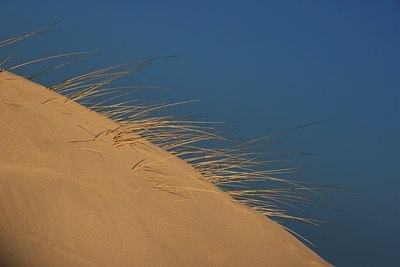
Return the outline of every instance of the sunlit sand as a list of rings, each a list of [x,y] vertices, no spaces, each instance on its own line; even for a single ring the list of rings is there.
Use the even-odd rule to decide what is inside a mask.
[[[325,266],[330,265],[281,227],[260,213],[234,200],[203,177],[187,163],[148,141],[140,139],[125,145],[115,144],[120,124],[86,108],[42,86],[3,70],[0,75],[0,258],[2,266]]]

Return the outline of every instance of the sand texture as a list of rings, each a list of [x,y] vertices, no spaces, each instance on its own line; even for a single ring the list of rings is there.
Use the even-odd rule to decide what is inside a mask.
[[[0,266],[170,266],[328,266],[330,265],[277,224],[253,210],[233,200],[212,184],[201,179],[200,175],[186,163],[154,145],[140,140],[136,144],[118,147],[114,146],[112,134],[101,134],[94,140],[94,136],[106,130],[118,127],[117,123],[72,101],[65,102],[66,98],[42,86],[3,70],[0,76]]]

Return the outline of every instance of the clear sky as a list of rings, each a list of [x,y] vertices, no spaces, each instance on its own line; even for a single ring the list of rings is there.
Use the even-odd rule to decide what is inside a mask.
[[[318,245],[317,252],[329,261],[339,266],[394,266],[398,261],[398,246],[400,239],[399,155],[400,73],[400,1],[394,1],[209,1],[40,1],[0,0],[0,39],[33,30],[61,19],[63,23],[56,27],[63,31],[37,37],[23,45],[12,47],[16,52],[15,63],[49,54],[86,50],[99,50],[103,54],[90,63],[81,64],[67,71],[85,71],[90,67],[111,65],[144,57],[180,54],[182,57],[162,61],[150,67],[143,79],[150,84],[167,86],[172,89],[167,96],[161,94],[159,99],[200,99],[200,102],[186,111],[212,114],[211,119],[225,121],[236,126],[234,135],[254,137],[306,123],[320,121],[324,123],[296,131],[279,139],[286,142],[273,148],[277,150],[310,152],[318,155],[297,157],[295,165],[302,168],[294,177],[318,183],[340,186],[364,192],[360,194],[344,192],[327,193],[325,197],[319,198],[322,203],[350,211],[346,214],[317,210],[312,211],[331,222],[318,227],[296,225],[298,231]],[[61,71],[45,78],[43,82],[66,76],[66,72]]]

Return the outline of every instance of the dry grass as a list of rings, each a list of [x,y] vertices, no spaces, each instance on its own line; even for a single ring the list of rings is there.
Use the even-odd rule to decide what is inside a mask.
[[[93,137],[85,140],[74,140],[70,142],[86,142],[95,141],[100,135],[105,134],[112,138],[114,146],[133,146],[139,143],[150,142],[170,152],[172,156],[183,159],[201,174],[204,179],[222,188],[228,195],[271,218],[277,218],[292,219],[313,224],[317,224],[321,221],[294,215],[290,211],[300,209],[299,205],[316,205],[306,197],[321,190],[338,189],[331,187],[314,185],[299,181],[279,178],[280,175],[295,172],[296,168],[275,168],[274,164],[283,160],[266,159],[264,153],[254,152],[260,147],[266,146],[274,142],[269,141],[273,136],[280,135],[312,124],[298,126],[273,135],[267,135],[256,139],[238,142],[225,137],[220,129],[220,123],[205,122],[190,118],[179,118],[159,112],[172,107],[191,103],[191,101],[163,104],[150,104],[142,103],[131,95],[138,90],[152,88],[148,86],[113,86],[113,82],[126,75],[140,72],[155,61],[162,58],[149,58],[99,69],[65,80],[48,88],[63,95],[66,101],[75,101],[119,123],[118,128],[105,130],[97,134],[88,132]],[[181,191],[188,190],[194,199],[193,191],[200,191],[204,189],[191,187],[187,184],[182,186],[173,186],[167,181],[174,178],[166,176],[162,177],[150,176],[156,188],[180,195]],[[142,160],[132,165],[132,171],[137,172],[146,170],[156,172],[155,166],[164,164],[160,161],[147,163]],[[84,55],[88,52],[80,52],[56,55],[27,62],[8,68],[11,70],[58,57]],[[10,38],[0,42],[1,47],[40,33],[45,32],[42,30]],[[52,67],[28,77],[33,78],[79,60],[79,59]],[[260,189],[250,188],[249,183],[260,182],[264,187]],[[209,147],[208,143],[214,143],[219,141],[218,148]],[[84,150],[96,153],[103,153],[92,149],[81,148]],[[6,58],[3,62],[8,62],[10,58]],[[49,99],[45,104],[55,99]],[[126,98],[130,101],[120,100]]]

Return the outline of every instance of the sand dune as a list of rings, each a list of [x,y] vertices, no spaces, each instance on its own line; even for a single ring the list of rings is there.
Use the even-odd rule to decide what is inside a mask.
[[[237,266],[328,266],[330,265],[277,224],[253,210],[233,200],[212,184],[203,180],[189,165],[152,144],[141,141],[132,146],[113,147],[112,135],[103,134],[93,141],[93,137],[104,130],[118,127],[117,123],[65,98],[39,85],[6,71],[1,71],[0,76],[0,258],[2,266]],[[179,194],[170,189],[169,185],[182,188]]]

